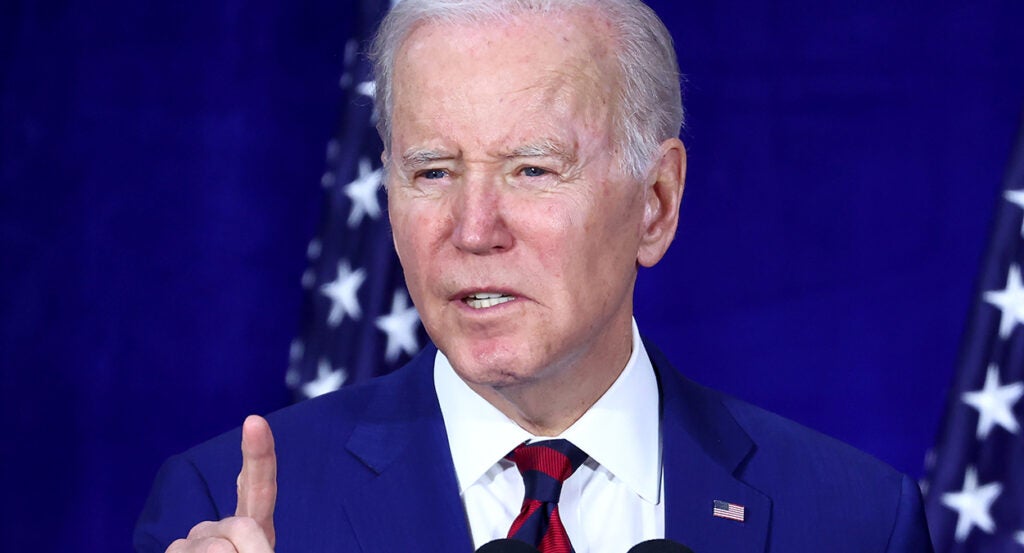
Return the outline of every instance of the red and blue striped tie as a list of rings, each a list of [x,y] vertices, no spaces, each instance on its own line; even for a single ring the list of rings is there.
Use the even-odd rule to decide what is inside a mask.
[[[588,458],[587,454],[566,440],[558,439],[522,444],[515,448],[509,456],[523,476],[525,487],[525,496],[520,513],[513,522],[507,537],[526,542],[538,548],[541,553],[574,553],[559,515],[558,504],[563,482]]]

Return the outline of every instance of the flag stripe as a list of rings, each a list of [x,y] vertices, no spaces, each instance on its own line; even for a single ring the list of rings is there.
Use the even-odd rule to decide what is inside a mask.
[[[721,518],[725,518],[742,522],[745,520],[745,510],[744,506],[719,500],[715,500],[713,503],[713,516]]]

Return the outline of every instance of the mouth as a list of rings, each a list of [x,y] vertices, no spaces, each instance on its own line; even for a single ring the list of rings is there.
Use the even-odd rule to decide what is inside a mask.
[[[462,300],[465,304],[474,309],[486,309],[515,300],[515,296],[494,292],[476,292],[463,297]]]

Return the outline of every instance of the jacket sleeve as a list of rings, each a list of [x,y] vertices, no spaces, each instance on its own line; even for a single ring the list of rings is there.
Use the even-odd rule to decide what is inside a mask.
[[[897,513],[886,551],[890,553],[932,553],[933,549],[928,530],[920,491],[916,483],[904,474],[901,485],[901,491]]]
[[[167,460],[158,472],[153,487],[137,522],[133,536],[133,545],[137,553],[163,553],[175,539],[184,538],[196,523],[206,520],[220,520],[224,516],[217,507],[205,479],[192,461],[182,455],[178,455]]]

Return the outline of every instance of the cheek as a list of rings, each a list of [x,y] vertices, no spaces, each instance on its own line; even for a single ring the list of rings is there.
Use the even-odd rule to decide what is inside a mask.
[[[574,266],[580,245],[578,239],[579,232],[584,220],[575,202],[547,202],[543,205],[522,206],[521,213],[533,214],[520,226],[524,233],[523,241],[531,244],[538,256],[546,278],[563,278],[566,269]]]
[[[624,191],[606,188],[599,195],[589,210],[581,226],[580,243],[577,248],[580,263],[587,266],[592,277],[604,278],[634,271],[640,240],[640,232],[643,216],[643,206],[638,192],[623,193]]]
[[[595,242],[606,238],[594,236],[591,232],[595,227],[594,204],[590,199],[581,195],[550,197],[540,201],[535,198],[523,205],[514,206],[517,213],[530,214],[518,220],[516,232],[526,258],[524,266],[533,265],[537,269],[526,271],[523,276],[534,286],[554,292],[560,290],[556,296],[548,296],[546,301],[573,304],[571,298],[577,296],[580,287],[594,269],[600,266],[593,263],[602,253]]]
[[[429,262],[428,247],[434,230],[430,227],[434,219],[425,211],[407,201],[398,204],[400,206],[389,208],[389,214],[395,248],[401,263],[407,274],[407,278],[411,278],[411,273],[419,272],[421,263]]]

